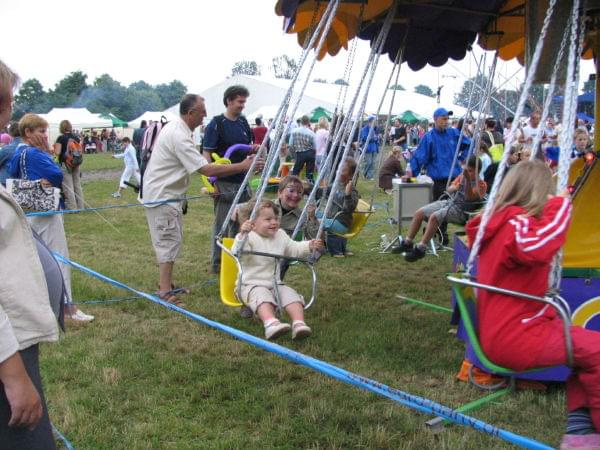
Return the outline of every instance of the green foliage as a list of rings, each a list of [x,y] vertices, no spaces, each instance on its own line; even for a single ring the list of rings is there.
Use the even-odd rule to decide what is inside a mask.
[[[414,92],[416,93],[427,96],[432,97],[436,97],[436,95],[430,87],[426,85],[420,84],[416,86],[415,85]]]
[[[276,78],[289,79],[293,78],[297,70],[297,62],[292,58],[285,54],[280,56],[272,58],[272,70]]]
[[[46,113],[50,109],[48,95],[44,90],[42,85],[37,79],[33,78],[25,81],[21,86],[19,91],[14,99],[15,103],[13,115],[13,119],[16,120],[20,119],[24,114],[29,112],[38,113]]]
[[[239,75],[245,75],[256,76],[261,75],[261,70],[259,65],[254,61],[243,60],[235,62],[231,70],[232,76]]]
[[[87,87],[87,75],[82,73],[81,71],[75,71],[66,76],[58,82],[53,90],[50,90],[48,94],[52,107],[70,107],[74,104],[81,94]]]
[[[406,90],[402,85],[398,84],[395,84],[389,87],[390,90],[399,90],[403,91]]]
[[[162,101],[163,105],[167,108],[172,106],[180,102],[182,98],[187,92],[187,88],[180,80],[174,80],[167,84],[160,84],[155,87],[155,91],[159,96]]]
[[[583,84],[583,93],[590,93],[594,94],[595,92],[595,79],[587,79]]]

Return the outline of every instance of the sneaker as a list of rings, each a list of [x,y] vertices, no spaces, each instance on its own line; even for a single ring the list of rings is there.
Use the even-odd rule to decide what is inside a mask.
[[[112,194],[112,197],[115,198],[120,198],[121,196],[122,195],[118,192],[116,192]]]
[[[352,251],[346,251],[344,255],[346,257],[351,257],[355,255]]]
[[[83,322],[89,322],[94,320],[94,316],[88,315],[84,313],[79,310],[77,310],[77,311],[67,316],[68,317],[72,320],[74,321]]]
[[[406,240],[402,240],[399,245],[392,247],[392,253],[397,254],[406,253],[411,251],[414,247],[414,243],[411,241]]]
[[[333,254],[332,257],[337,258],[344,258],[345,256],[345,255],[340,253],[338,254]]]
[[[600,434],[596,433],[591,433],[593,434],[579,435],[565,434],[562,439],[560,447],[561,450],[585,450],[600,449]]]
[[[270,325],[265,328],[265,338],[269,340],[273,340],[279,337],[288,332],[292,327],[288,324],[277,321],[270,324]]]
[[[426,246],[416,245],[410,252],[406,253],[405,258],[406,262],[414,262],[425,257],[426,253]]]
[[[292,338],[293,340],[297,340],[304,339],[310,336],[312,332],[311,328],[307,326],[304,322],[299,322],[294,325],[292,329]]]
[[[247,306],[245,306],[245,305],[241,307],[240,314],[241,317],[246,319],[251,318],[253,317],[253,313],[251,309]]]

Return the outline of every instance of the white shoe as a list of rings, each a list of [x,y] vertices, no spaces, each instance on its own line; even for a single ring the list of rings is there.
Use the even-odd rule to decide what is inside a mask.
[[[115,198],[120,198],[121,196],[122,195],[118,192],[116,192],[112,194],[112,197]]]
[[[76,312],[69,315],[68,317],[74,321],[87,322],[94,321],[95,317],[91,315],[88,315],[79,310],[76,311]]]
[[[310,336],[312,332],[311,328],[306,325],[306,324],[302,322],[298,322],[293,326],[292,331],[292,339],[294,340],[298,340],[306,338]]]
[[[289,331],[292,327],[288,324],[277,321],[272,323],[265,328],[265,339],[272,340],[277,338]]]

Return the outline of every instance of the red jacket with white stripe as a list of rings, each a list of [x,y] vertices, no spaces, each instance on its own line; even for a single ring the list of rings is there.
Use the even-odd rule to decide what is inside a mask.
[[[539,218],[528,216],[522,207],[511,206],[494,213],[486,227],[479,256],[477,278],[481,283],[540,296],[546,295],[552,259],[564,243],[570,221],[571,207],[570,200],[562,197],[554,197],[547,202]],[[523,370],[535,366],[536,350],[542,347],[549,334],[557,330],[557,317],[554,309],[539,302],[502,295],[479,289],[477,310],[479,325],[479,336],[484,351],[495,363],[517,370]],[[470,242],[474,241],[481,217],[477,216],[467,224],[466,228]]]

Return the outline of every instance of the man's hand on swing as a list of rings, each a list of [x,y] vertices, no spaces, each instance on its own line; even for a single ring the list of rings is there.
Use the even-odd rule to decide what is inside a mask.
[[[345,194],[347,195],[351,195],[352,193],[353,187],[353,183],[354,182],[350,181],[346,184],[345,189]]]
[[[324,249],[324,243],[322,240],[318,239],[314,239],[309,241],[309,249],[312,251],[320,251]]]

